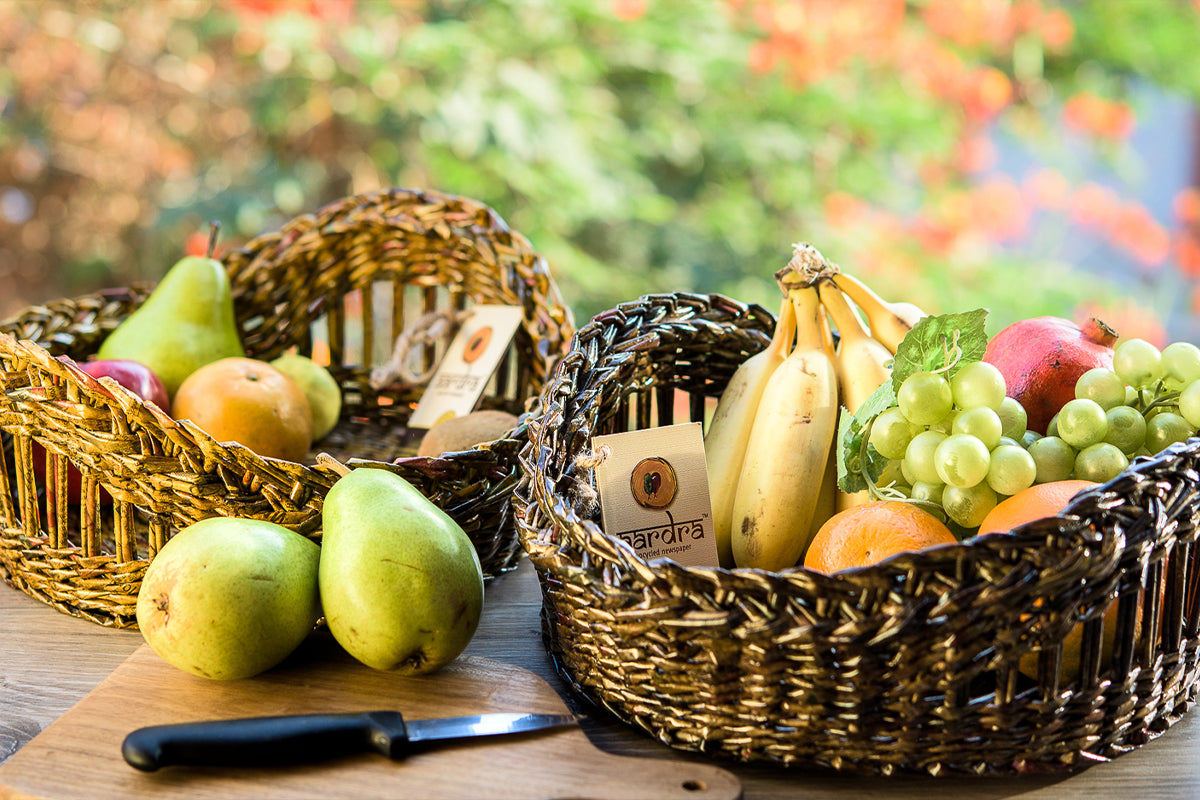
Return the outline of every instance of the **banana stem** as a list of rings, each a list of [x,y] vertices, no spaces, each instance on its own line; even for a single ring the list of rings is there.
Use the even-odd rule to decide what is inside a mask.
[[[793,243],[793,256],[785,267],[775,273],[775,278],[785,293],[790,289],[799,286],[812,286],[825,277],[839,273],[840,269],[826,258],[819,250],[808,242]],[[794,276],[794,280],[787,280]]]

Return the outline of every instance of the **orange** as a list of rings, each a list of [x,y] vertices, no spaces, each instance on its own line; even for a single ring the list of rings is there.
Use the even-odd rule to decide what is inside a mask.
[[[1077,493],[1098,484],[1090,481],[1074,479],[1034,485],[1002,501],[985,518],[979,528],[979,533],[1006,533],[1024,523],[1054,515],[1061,511]],[[1063,649],[1060,675],[1067,681],[1077,679],[1080,674],[1082,634],[1082,624],[1074,627],[1063,640]],[[1115,600],[1105,613],[1102,636],[1101,662],[1102,666],[1110,661],[1115,642],[1117,606]],[[1037,677],[1038,653],[1024,655],[1019,662],[1020,671],[1030,677]]]
[[[312,442],[313,420],[308,402],[302,390],[290,379],[266,362],[250,358],[229,357],[206,364],[189,375],[179,387],[172,403],[172,415],[177,419],[189,419],[219,442],[238,442],[261,456],[299,462],[305,458]]]
[[[956,538],[944,523],[912,503],[888,500],[868,502],[848,508],[830,517],[813,537],[804,559],[804,566],[828,574],[845,569],[871,565],[899,552],[914,551],[935,545],[958,542]]]
[[[978,534],[1007,532],[1024,523],[1054,515],[1061,511],[1076,494],[1098,484],[1087,480],[1071,479],[1033,485],[1001,501],[985,516],[978,529]]]

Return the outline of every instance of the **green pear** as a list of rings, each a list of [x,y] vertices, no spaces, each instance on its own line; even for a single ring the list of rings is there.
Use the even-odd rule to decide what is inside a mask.
[[[330,633],[349,654],[370,667],[408,675],[429,674],[451,662],[464,650],[477,629],[483,606],[484,588],[480,562],[474,546],[458,524],[405,479],[385,469],[357,468],[337,480],[324,500],[319,582],[325,616]]]
[[[126,359],[142,363],[159,376],[172,399],[182,381],[200,366],[229,356],[245,356],[235,319],[229,279],[224,266],[213,258],[187,255],[172,267],[142,304],[121,323],[102,343],[98,353],[99,359]]]
[[[214,679],[235,679],[253,676],[280,663],[311,633],[321,614],[318,590],[319,545],[303,536],[269,521],[215,516],[192,524],[171,537],[148,565],[137,597],[136,620],[144,639],[163,660],[187,672]]]

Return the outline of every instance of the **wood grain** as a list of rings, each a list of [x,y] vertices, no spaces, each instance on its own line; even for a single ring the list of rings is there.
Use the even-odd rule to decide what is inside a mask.
[[[674,750],[596,709],[584,706],[558,679],[540,638],[540,600],[535,573],[526,561],[518,570],[489,583],[483,621],[467,652],[527,669],[545,679],[571,709],[587,713],[580,726],[593,745],[610,754],[721,766],[741,779],[745,800],[859,800],[866,797],[875,800],[995,800],[1020,796],[1021,800],[1053,800],[1066,797],[1086,797],[1090,800],[1128,800],[1132,797],[1179,800],[1200,798],[1200,721],[1195,710],[1159,739],[1117,759],[1069,776],[1036,775],[1013,779],[934,778],[930,777],[863,778],[818,771],[790,770],[729,764]],[[62,614],[0,584],[0,763],[79,702],[143,643],[137,632],[109,630]],[[95,783],[90,798],[122,797],[115,787]],[[70,773],[69,761],[57,766],[55,774]]]
[[[592,796],[628,800],[649,796],[695,800],[733,800],[741,795],[739,780],[719,767],[607,754],[593,747],[580,729],[566,728],[519,736],[491,737],[460,745],[428,748],[396,761],[371,753],[296,766],[265,768],[167,768],[151,773],[138,772],[122,760],[119,747],[126,735],[141,726],[230,717],[397,709],[411,719],[506,711],[564,712],[565,704],[544,680],[521,668],[478,656],[464,656],[436,675],[408,678],[364,667],[345,655],[329,637],[313,637],[306,646],[278,667],[252,679],[221,682],[197,677],[174,669],[143,645],[93,691],[0,768],[0,796],[46,800],[88,800],[100,785],[128,800],[186,798],[363,798],[497,800]]]

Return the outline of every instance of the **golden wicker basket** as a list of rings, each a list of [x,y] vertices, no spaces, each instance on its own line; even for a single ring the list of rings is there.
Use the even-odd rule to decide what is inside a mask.
[[[669,561],[645,562],[619,538],[604,535],[594,500],[591,436],[705,418],[739,363],[765,346],[775,323],[769,311],[713,295],[672,294],[622,304],[581,327],[543,393],[521,456],[525,473],[514,494],[521,540],[540,576],[545,640],[561,675],[581,697],[673,747],[741,761],[887,775],[897,773],[997,775],[1074,769],[1116,756],[1162,733],[1193,703],[1196,693],[1200,592],[1195,542],[1200,500],[1200,439],[1176,446],[1155,457],[1139,459],[1114,480],[1077,497],[1060,516],[964,543],[894,556],[882,564],[829,576],[799,567],[776,573],[748,569],[686,568]],[[1064,669],[1064,639],[1082,629],[1077,673]]]
[[[269,359],[292,348],[308,356],[320,342],[345,399],[340,421],[303,464],[260,457],[241,445],[217,442],[194,426],[176,422],[127,391],[105,392],[98,382],[55,356],[84,360],[148,295],[152,286],[117,289],[28,309],[0,325],[0,573],[9,583],[67,613],[116,627],[134,627],[136,597],[146,565],[174,531],[201,518],[220,515],[270,519],[319,541],[321,501],[339,472],[315,461],[319,450],[349,466],[385,467],[402,475],[456,519],[471,537],[488,578],[514,567],[522,554],[512,516],[511,491],[519,476],[517,456],[524,439],[527,401],[536,397],[574,330],[572,318],[541,256],[489,208],[468,198],[397,188],[342,199],[224,255],[243,343],[250,357]],[[396,337],[425,315],[449,315],[480,303],[518,305],[525,313],[513,344],[480,402],[480,407],[505,409],[521,418],[516,428],[493,442],[436,457],[401,456],[406,422],[424,387],[415,382],[372,380],[372,369],[389,360]],[[449,337],[422,343],[413,358],[435,364]],[[73,501],[66,490],[68,461],[83,474]],[[111,506],[99,502],[101,488],[113,498]],[[51,480],[60,491],[46,493]]]

